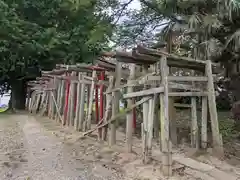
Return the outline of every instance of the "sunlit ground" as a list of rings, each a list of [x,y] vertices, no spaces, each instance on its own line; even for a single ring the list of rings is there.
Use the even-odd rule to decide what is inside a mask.
[[[0,113],[3,112],[4,112],[9,108],[5,107],[7,108],[0,108]]]
[[[8,105],[10,98],[10,93],[7,93],[0,96],[0,113],[3,112],[4,112],[8,109]]]

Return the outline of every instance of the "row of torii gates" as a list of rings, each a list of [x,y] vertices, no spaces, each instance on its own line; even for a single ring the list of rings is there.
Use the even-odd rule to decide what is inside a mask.
[[[32,92],[28,99],[27,107],[30,112],[48,116],[63,125],[74,127],[76,131],[82,131],[84,136],[98,130],[98,140],[108,140],[110,146],[116,144],[116,132],[117,128],[116,121],[120,118],[126,117],[126,148],[128,152],[132,152],[132,143],[133,131],[136,126],[136,107],[141,106],[143,120],[141,124],[141,129],[143,162],[146,163],[151,155],[154,133],[160,139],[160,143],[162,155],[162,170],[163,174],[168,176],[172,175],[172,145],[177,145],[176,117],[173,116],[174,112],[174,97],[191,97],[191,103],[189,106],[191,109],[191,144],[192,148],[200,149],[206,149],[208,140],[207,133],[208,111],[210,116],[209,120],[211,125],[212,139],[212,145],[216,156],[223,156],[223,151],[222,138],[219,131],[218,120],[215,98],[214,81],[213,75],[218,66],[209,60],[206,61],[177,56],[158,50],[146,48],[141,45],[129,52],[118,52],[104,53],[95,61],[94,65],[85,64],[67,65],[57,65],[54,70],[46,72],[42,72],[42,77],[38,77],[36,81],[29,82],[29,90]],[[174,76],[169,73],[172,67],[190,69],[203,75],[200,76]],[[201,114],[200,121],[197,117],[197,97],[201,98]],[[120,99],[126,99],[128,106],[120,113],[119,104]],[[95,104],[95,118],[93,118],[94,114],[93,104]],[[122,92],[125,88],[126,93]]]

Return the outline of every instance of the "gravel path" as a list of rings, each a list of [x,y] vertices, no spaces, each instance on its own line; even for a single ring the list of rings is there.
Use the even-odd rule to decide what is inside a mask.
[[[109,170],[95,169],[101,166],[96,166],[91,163],[86,164],[76,160],[73,156],[71,152],[68,151],[65,144],[55,137],[45,133],[44,129],[42,127],[33,117],[25,115],[0,115],[0,179],[3,180],[92,180],[123,179]]]

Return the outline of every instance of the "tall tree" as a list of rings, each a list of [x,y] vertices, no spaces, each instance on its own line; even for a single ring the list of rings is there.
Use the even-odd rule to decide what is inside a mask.
[[[240,100],[240,96],[237,95],[240,89],[240,86],[236,87],[236,81],[240,81],[239,76],[233,76],[237,73],[240,73],[239,54],[240,46],[239,42],[240,35],[239,31],[240,7],[240,0],[139,0],[142,6],[140,10],[135,10],[128,12],[128,16],[122,24],[120,24],[117,39],[123,45],[132,45],[135,43],[143,43],[149,46],[165,47],[167,38],[170,33],[173,37],[174,42],[173,53],[206,59],[212,59],[213,61],[220,62],[225,70],[224,76],[231,78],[233,83],[230,82],[231,89],[235,91],[235,100]]]
[[[92,61],[97,54],[103,49],[108,47],[108,41],[113,29],[113,19],[103,8],[109,1],[85,0],[79,0],[75,1],[67,0],[40,0],[36,1],[24,0],[14,1],[16,0],[0,0],[0,23],[1,27],[0,32],[0,81],[2,85],[7,83],[8,87],[10,87],[12,92],[12,105],[19,109],[23,109],[25,105],[26,85],[26,81],[39,75],[40,69],[52,69],[56,63],[66,63],[87,62]],[[107,6],[114,7],[118,5],[113,1]]]

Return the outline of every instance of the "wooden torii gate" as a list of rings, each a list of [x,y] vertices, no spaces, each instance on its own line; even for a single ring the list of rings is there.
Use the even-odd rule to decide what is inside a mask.
[[[169,112],[169,100],[173,97],[191,97],[191,144],[193,148],[197,149],[201,148],[206,149],[207,138],[207,113],[209,110],[213,141],[212,145],[216,156],[223,156],[222,138],[219,129],[213,81],[213,74],[218,66],[209,60],[203,61],[174,55],[161,51],[138,46],[129,53],[124,52],[104,53],[101,55],[117,59],[116,63],[110,63],[102,58],[97,59],[94,66],[82,64],[72,65],[58,65],[54,71],[43,73],[43,77],[39,78],[37,82],[32,83],[35,95],[33,94],[29,108],[30,111],[42,110],[46,107],[44,111],[48,113],[49,117],[54,118],[66,125],[73,126],[76,130],[84,132],[83,136],[98,130],[99,139],[106,139],[108,137],[110,147],[116,143],[116,132],[117,126],[115,122],[122,117],[126,117],[126,148],[128,152],[132,152],[132,148],[134,109],[138,106],[142,106],[143,117],[141,133],[142,143],[142,152],[143,162],[147,163],[152,153],[153,133],[153,129],[160,129],[160,137],[162,157],[162,172],[169,177],[172,173],[172,145],[174,141],[173,133],[175,128],[172,122],[177,119],[171,119]],[[100,116],[96,111],[97,121],[92,128],[92,107],[94,96],[94,91],[97,85],[101,88],[100,95],[104,95],[100,99]],[[202,76],[173,76],[168,72],[169,67],[174,67],[185,68],[201,72]],[[127,87],[127,93],[122,93],[122,98],[127,100],[127,107],[123,112],[119,112],[119,103],[121,90]],[[202,105],[201,114],[201,123],[197,119],[197,96],[201,101]],[[66,79],[71,81],[69,89],[69,98],[64,98]],[[64,103],[68,102],[66,117],[62,118],[64,115]],[[129,63],[129,69],[122,68],[122,63]],[[87,100],[87,112],[84,112],[84,107]],[[158,127],[154,127],[155,122],[158,122]],[[66,73],[71,73],[71,76],[65,76]],[[103,81],[103,71],[105,76]],[[101,76],[100,80],[96,76]],[[161,104],[159,109],[157,104]],[[160,113],[160,118],[156,115]],[[105,112],[102,111],[104,106]]]

